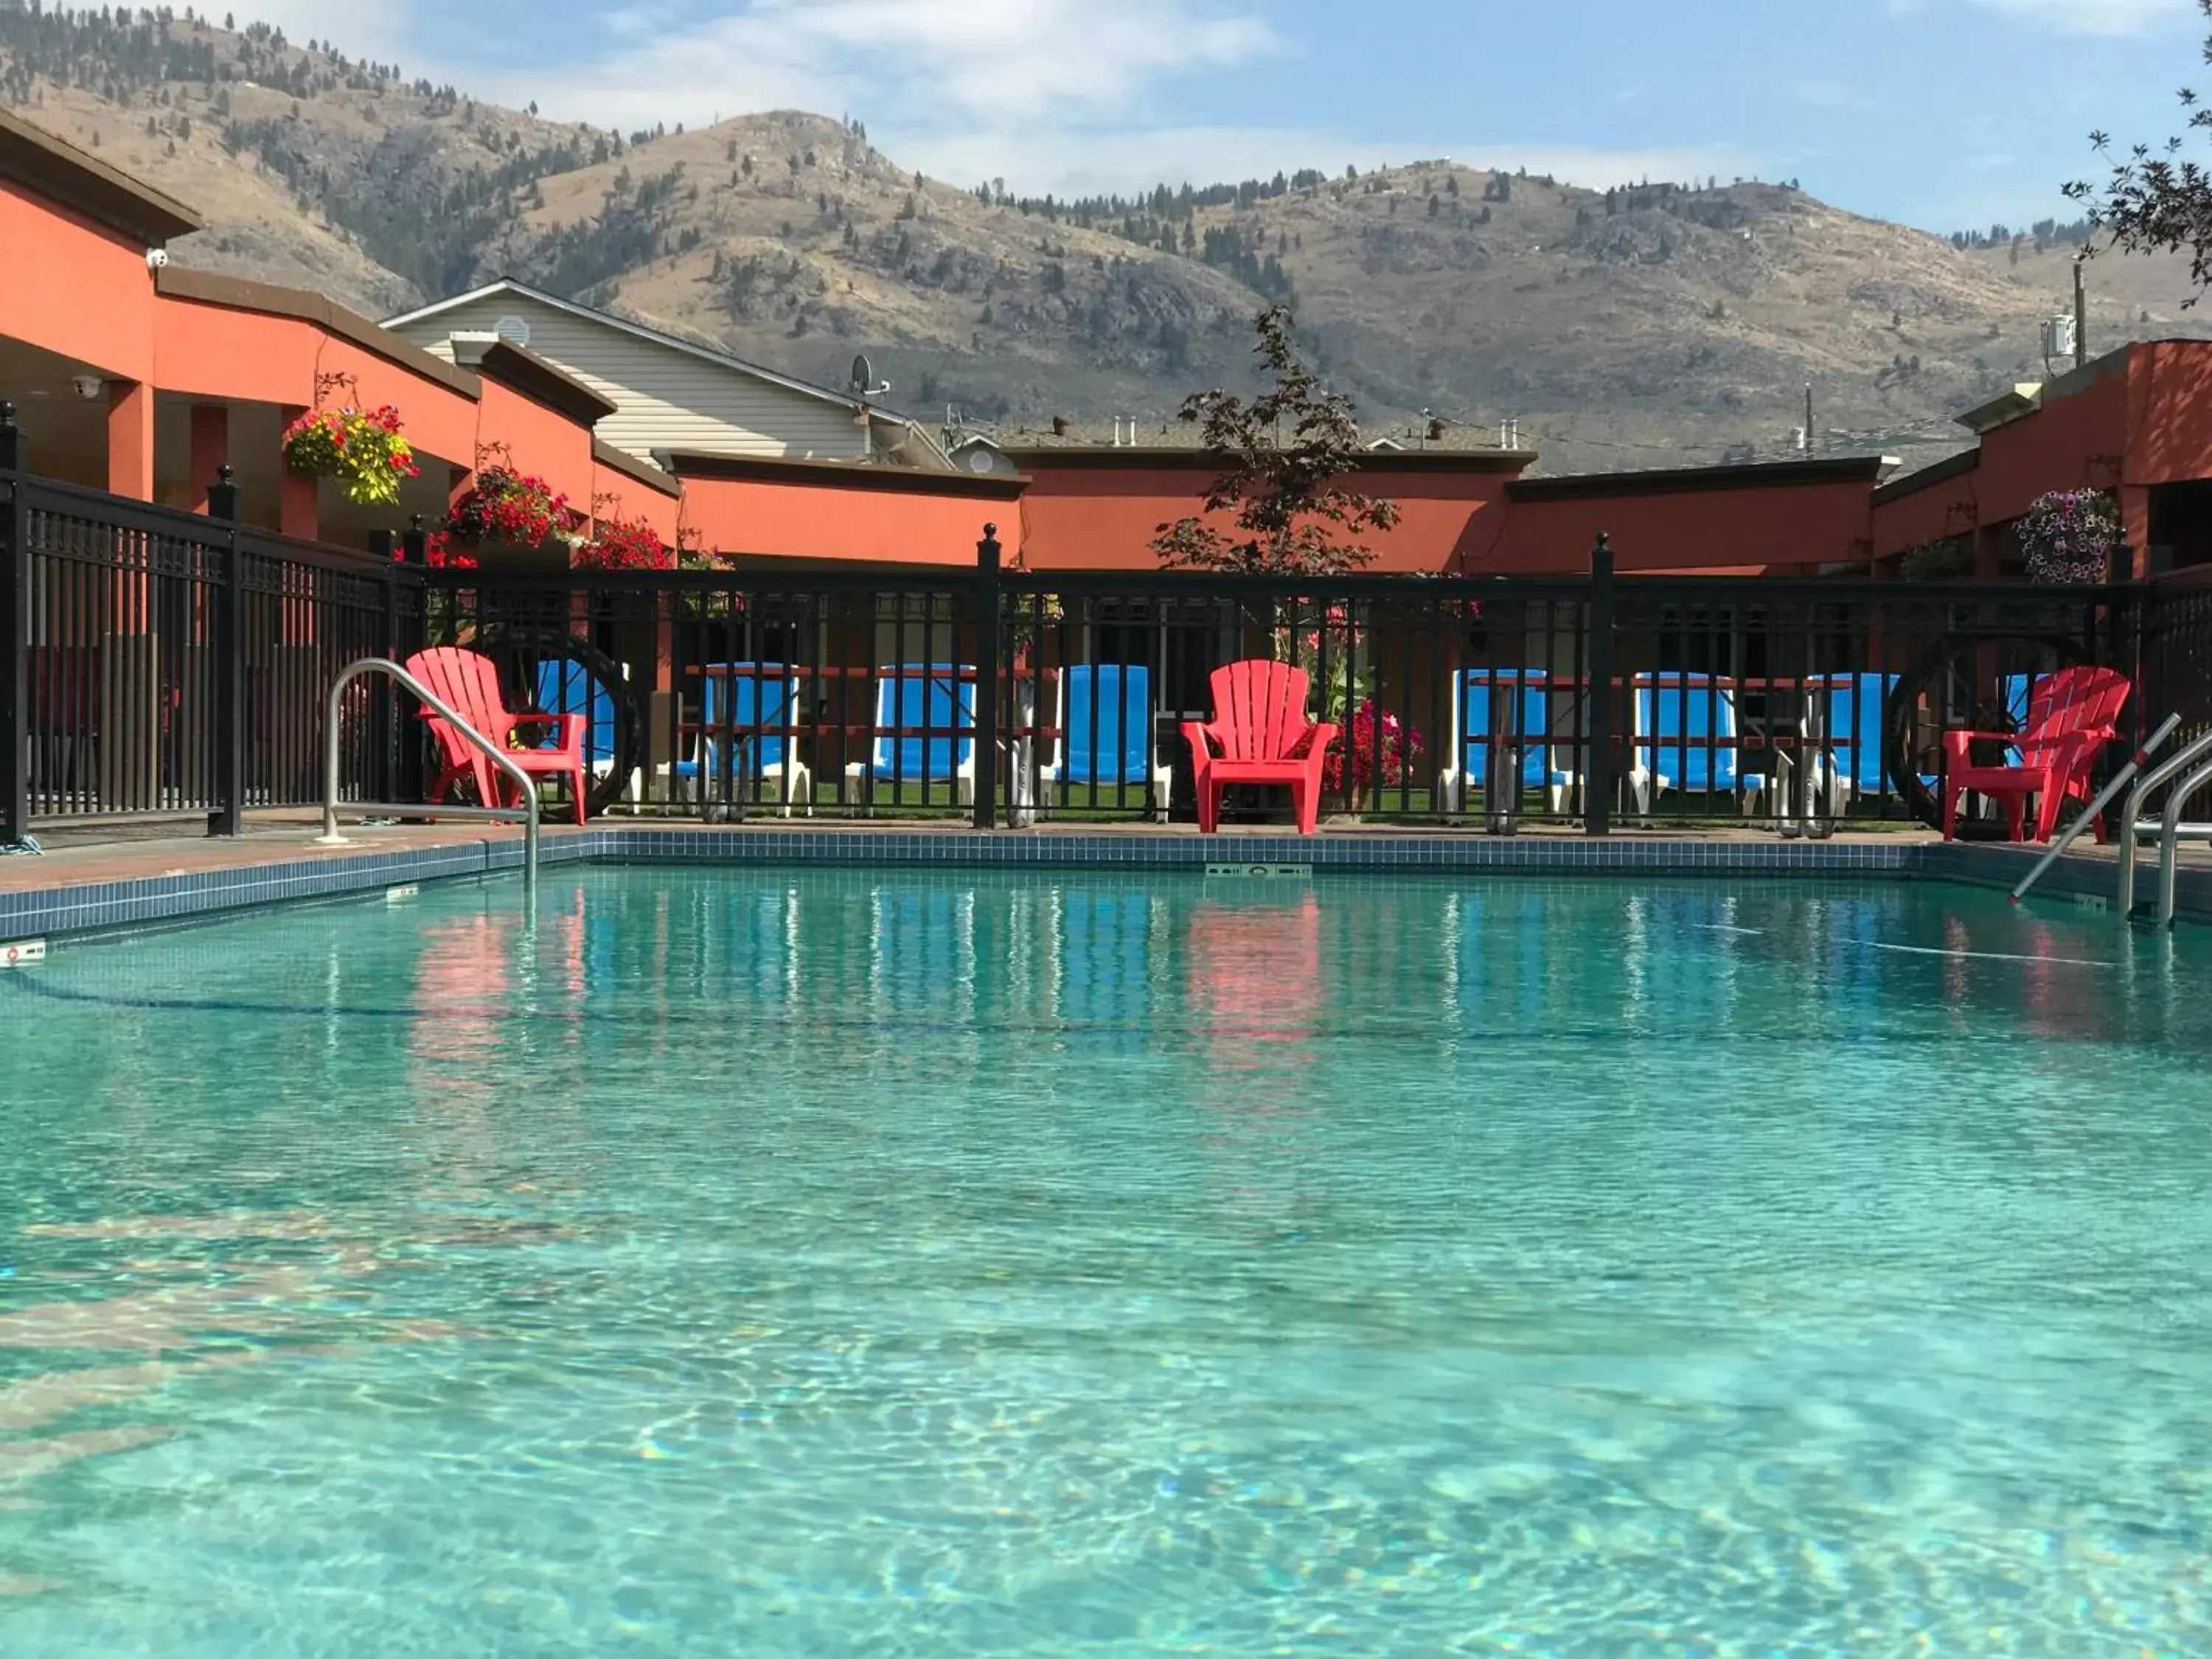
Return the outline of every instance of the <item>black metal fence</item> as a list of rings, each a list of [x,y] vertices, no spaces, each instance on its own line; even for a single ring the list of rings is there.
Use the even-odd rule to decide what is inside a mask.
[[[1338,731],[1321,769],[1323,811],[1405,825],[1571,823],[1601,833],[1621,823],[1755,822],[1819,836],[1844,823],[1936,820],[1948,727],[2003,733],[2024,724],[2038,679],[2073,663],[2115,666],[2142,687],[2130,719],[2173,701],[2146,673],[2148,643],[2163,673],[2187,675],[2212,636],[2212,617],[2150,631],[2161,599],[2149,586],[2062,588],[1615,576],[1601,546],[1588,577],[1568,580],[1006,572],[988,537],[975,570],[839,573],[759,564],[675,574],[429,571],[429,639],[492,656],[516,704],[587,716],[597,808],[692,816],[970,814],[980,827],[1063,818],[1188,818],[1194,809],[1188,727],[1214,719],[1213,672],[1241,659],[1285,660],[1308,675],[1310,709]],[[1280,794],[1247,789],[1225,816],[1279,814]]]
[[[356,657],[454,647],[493,660],[507,709],[579,715],[586,785],[594,811],[705,817],[957,816],[981,826],[1194,817],[1190,730],[1217,717],[1212,675],[1240,659],[1286,662],[1308,676],[1307,708],[1337,731],[1319,768],[1322,811],[1411,827],[1756,823],[1794,833],[1937,819],[1946,730],[1970,726],[1990,758],[2026,720],[2038,678],[2073,663],[2113,666],[2134,682],[2128,737],[2172,708],[2212,726],[2212,587],[2177,580],[2081,588],[1616,575],[1604,545],[1575,579],[1310,578],[1007,570],[988,532],[972,569],[822,570],[763,559],[670,573],[426,567],[416,533],[398,561],[289,541],[240,524],[222,487],[204,518],[32,477],[0,447],[0,843],[50,824],[190,814],[234,831],[246,810],[315,803],[326,687]],[[420,799],[426,731],[410,704],[369,680],[344,708],[343,790],[355,799]],[[1224,820],[1281,814],[1281,791],[1231,787]]]
[[[248,809],[307,805],[319,801],[324,696],[345,663],[404,646],[420,635],[421,581],[389,559],[284,538],[234,521],[236,492],[225,482],[212,489],[208,516],[178,512],[28,475],[21,466],[21,441],[0,426],[0,845],[21,842],[35,829],[169,819],[204,820],[210,831],[235,833]],[[349,793],[366,799],[398,784],[416,734],[399,725],[390,699],[365,687],[346,710],[343,760]]]

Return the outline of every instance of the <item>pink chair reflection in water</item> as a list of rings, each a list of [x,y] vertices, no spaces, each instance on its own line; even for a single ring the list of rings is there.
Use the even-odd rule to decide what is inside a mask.
[[[440,921],[423,929],[415,964],[414,1017],[408,1027],[408,1046],[417,1098],[427,1118],[447,1128],[473,1118],[494,1099],[489,1080],[510,1034],[503,1022],[512,1009],[509,953],[515,948],[518,923],[514,916],[483,915]]]
[[[1207,1066],[1215,1070],[1274,1069],[1306,1063],[1318,1038],[1322,999],[1320,957],[1320,910],[1315,895],[1309,890],[1289,901],[1259,899],[1237,903],[1202,902],[1191,917],[1188,938],[1188,995],[1195,1036],[1207,1045]]]

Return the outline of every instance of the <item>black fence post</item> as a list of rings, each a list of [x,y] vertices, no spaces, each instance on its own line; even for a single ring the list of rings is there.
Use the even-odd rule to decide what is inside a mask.
[[[1614,610],[1613,556],[1607,532],[1599,533],[1592,552],[1589,608],[1589,647],[1588,654],[1589,712],[1587,724],[1589,753],[1586,769],[1584,810],[1586,833],[1595,837],[1609,835],[1614,781],[1614,763],[1612,748]]]
[[[389,687],[374,699],[370,710],[370,750],[374,775],[368,781],[368,793],[376,801],[395,801],[394,697]],[[399,546],[396,532],[387,529],[375,529],[368,533],[367,550],[378,562],[382,593],[382,625],[379,652],[391,657],[396,647],[399,627],[398,578],[395,567]]]
[[[242,833],[246,791],[245,736],[246,729],[244,614],[246,606],[243,559],[237,527],[240,497],[229,465],[223,465],[208,489],[207,515],[211,523],[225,525],[221,586],[215,612],[215,755],[216,809],[210,817],[209,834],[235,836]]]
[[[411,575],[415,607],[411,616],[399,620],[387,645],[392,658],[403,663],[427,643],[429,592],[420,574],[428,564],[428,536],[422,515],[414,514],[400,539],[400,563]],[[426,787],[423,768],[425,732],[419,719],[420,705],[412,696],[395,684],[392,689],[396,714],[398,767],[393,802],[422,799]]]
[[[29,835],[30,733],[30,593],[27,499],[28,444],[15,423],[14,404],[0,402],[0,848],[21,843]]]
[[[975,727],[974,826],[981,830],[996,828],[998,717],[1001,611],[1001,545],[997,538],[997,525],[987,523],[977,547],[976,587]]]

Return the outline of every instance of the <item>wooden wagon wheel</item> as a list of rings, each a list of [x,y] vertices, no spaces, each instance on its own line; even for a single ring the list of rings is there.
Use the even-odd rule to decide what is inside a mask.
[[[2041,675],[2090,660],[2078,641],[2057,635],[2008,635],[1960,637],[1942,641],[1928,647],[1890,692],[1883,716],[1883,753],[1891,786],[1915,818],[1931,829],[1942,824],[1940,728],[1944,725],[1986,732],[2012,732],[2018,724],[1999,699],[1974,696],[1993,658],[1999,675],[2026,672]],[[1969,817],[1963,811],[1957,830],[1961,840],[2003,839],[2003,822],[1994,815]],[[1989,743],[1975,748],[1976,762],[2002,765],[2002,745]]]
[[[620,662],[587,641],[556,629],[494,623],[481,631],[471,647],[497,663],[509,708],[543,709],[539,676],[545,663],[560,661],[565,684],[570,663],[583,670],[597,687],[609,693],[612,705],[611,756],[596,754],[587,799],[590,816],[601,816],[621,799],[635,772],[645,763],[644,717]],[[588,708],[548,711],[589,714]]]

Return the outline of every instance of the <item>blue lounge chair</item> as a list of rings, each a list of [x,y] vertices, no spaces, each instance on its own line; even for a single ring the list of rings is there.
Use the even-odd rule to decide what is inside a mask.
[[[536,694],[538,708],[546,714],[589,715],[582,748],[586,763],[594,780],[604,779],[614,768],[617,760],[617,708],[612,691],[592,675],[586,665],[570,658],[549,658],[539,662],[537,673]],[[634,766],[623,798],[634,802],[637,798],[642,768]]]
[[[1158,763],[1147,667],[1142,665],[1080,665],[1066,668],[1060,678],[1054,759],[1038,774],[1048,804],[1056,788],[1064,798],[1076,787],[1092,786],[1117,789],[1131,785],[1150,786],[1153,817],[1167,821],[1173,769]]]
[[[726,773],[721,736],[726,720],[730,732],[728,787],[733,794],[742,794],[756,779],[775,782],[783,816],[789,817],[793,799],[803,799],[809,817],[814,809],[811,769],[798,758],[796,739],[775,733],[775,729],[792,724],[799,698],[796,679],[783,665],[739,664],[710,665],[704,678],[699,761],[679,760],[672,769],[677,779],[689,787],[704,776],[704,796],[709,803],[721,799]],[[729,698],[727,715],[723,713],[725,695]]]
[[[872,784],[915,785],[955,784],[960,803],[973,804],[976,686],[973,669],[945,665],[883,665],[877,670],[876,734],[868,759],[848,763],[844,771],[848,793],[867,800]]]
[[[1877,673],[1820,676],[1808,682],[1808,689],[1825,698],[1825,737],[1828,746],[1813,759],[1814,798],[1826,794],[1830,816],[1839,815],[1854,796],[1881,796],[1887,788],[1884,751],[1886,709],[1900,677]]]
[[[2027,727],[2033,687],[2038,680],[2048,677],[2044,674],[2019,674],[2004,676],[2001,682],[2004,707],[2013,731],[2020,731]],[[2022,762],[2017,747],[2008,746],[2004,763],[2008,767],[2019,766]]]
[[[1742,792],[1744,812],[1752,813],[1769,783],[1765,775],[1739,767],[1738,720],[1732,683],[1702,672],[1638,675],[1633,681],[1634,731],[1629,784],[1639,815],[1649,816],[1654,798],[1673,789],[1707,794]]]
[[[1449,815],[1462,812],[1468,787],[1486,787],[1492,729],[1492,695],[1510,696],[1512,686],[1520,689],[1521,782],[1524,789],[1544,788],[1553,775],[1548,762],[1549,702],[1544,671],[1473,669],[1456,672],[1453,677],[1452,738],[1437,783],[1439,809]]]
[[[1151,893],[1101,886],[1078,885],[1054,889],[1047,896],[1054,921],[1048,960],[1058,964],[1058,1013],[1063,1025],[1056,1042],[1078,1054],[1115,1050],[1143,1052],[1158,991],[1154,970],[1165,943],[1157,938],[1159,902]]]

